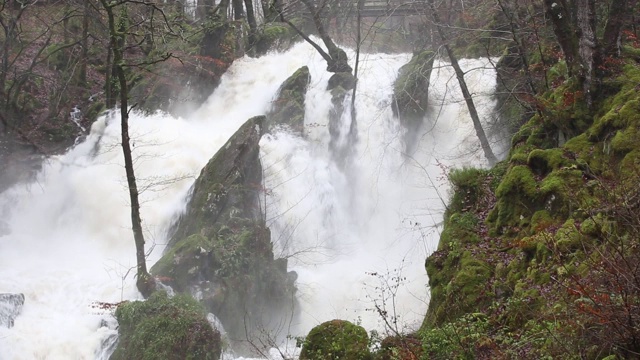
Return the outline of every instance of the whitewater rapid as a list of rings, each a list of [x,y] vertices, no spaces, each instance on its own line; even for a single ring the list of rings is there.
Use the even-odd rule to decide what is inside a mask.
[[[246,57],[236,61],[224,76],[220,86],[203,106],[184,119],[162,114],[145,115],[134,112],[130,121],[137,175],[142,189],[142,214],[151,266],[162,254],[168,228],[185,207],[188,190],[206,162],[249,117],[266,113],[280,84],[303,64],[310,67],[311,84],[306,97],[305,139],[283,130],[263,137],[260,144],[265,178],[264,200],[277,254],[289,258],[289,267],[298,273],[300,316],[290,320],[280,331],[293,335],[304,335],[313,325],[335,318],[357,321],[368,329],[384,330],[381,317],[372,309],[383,306],[397,319],[399,329],[417,326],[426,312],[428,296],[424,259],[437,246],[438,230],[448,190],[444,171],[450,167],[484,163],[452,71],[446,65],[433,71],[428,123],[415,153],[404,155],[403,130],[391,112],[392,85],[400,66],[409,61],[410,55],[365,54],[362,59],[356,105],[359,140],[346,167],[338,166],[329,151],[328,115],[331,105],[326,64],[313,48],[303,43],[284,53],[275,53],[256,59]],[[0,326],[0,359],[97,359],[102,342],[116,332],[101,322],[110,315],[92,306],[96,302],[114,303],[139,297],[132,274],[135,258],[122,156],[119,145],[119,120],[116,114],[107,114],[96,121],[86,139],[64,155],[49,158],[33,183],[17,185],[0,195],[0,214],[11,232],[0,237],[0,293],[24,293],[25,305],[11,330]],[[495,74],[484,60],[461,61],[462,66],[470,70],[467,82],[476,96],[481,116],[489,120],[494,103],[491,96],[495,87]]]

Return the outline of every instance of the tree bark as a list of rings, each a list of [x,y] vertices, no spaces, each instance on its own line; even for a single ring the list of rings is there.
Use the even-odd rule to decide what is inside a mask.
[[[248,33],[249,47],[251,48],[256,45],[257,39],[257,23],[254,11],[253,4],[252,0],[244,0],[245,8],[246,8],[247,20],[249,27],[249,35]]]
[[[573,25],[568,6],[565,0],[544,0],[544,4],[547,14],[553,25],[554,33],[561,48],[564,55],[567,66],[569,76],[578,75],[580,67],[579,60],[577,30]]]
[[[579,30],[579,36],[578,40],[581,68],[580,75],[583,87],[583,91],[588,108],[591,109],[593,102],[593,93],[597,79],[595,77],[595,69],[598,63],[595,12],[595,0],[575,0],[577,7],[577,26]]]
[[[244,18],[243,0],[232,0],[232,3],[234,15],[234,20],[240,20]]]
[[[83,15],[82,30],[82,50],[80,63],[80,67],[79,80],[82,86],[86,85],[87,77],[87,72],[89,45],[89,27],[90,9],[90,5],[89,0],[85,0],[84,3]]]

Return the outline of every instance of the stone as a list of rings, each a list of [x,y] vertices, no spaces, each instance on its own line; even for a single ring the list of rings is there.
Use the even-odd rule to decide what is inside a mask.
[[[340,320],[331,320],[314,327],[307,336],[303,344],[299,359],[302,360],[370,360],[372,357],[368,345],[369,340],[368,335],[365,329],[348,321]]]
[[[299,69],[283,83],[279,89],[271,110],[266,117],[267,128],[271,131],[274,127],[281,126],[287,126],[297,134],[303,136],[304,132],[305,97],[310,80],[310,74],[307,66],[304,66]]]
[[[14,322],[17,316],[19,316],[22,310],[25,300],[24,294],[13,294],[5,293],[0,295],[0,326],[11,328],[14,326]]]
[[[290,313],[295,301],[295,287],[287,270],[286,259],[275,259],[270,230],[265,224],[258,197],[262,194],[262,169],[259,156],[259,140],[264,131],[265,116],[249,119],[212,158],[204,168],[193,186],[191,199],[184,214],[176,223],[173,234],[163,256],[150,270],[153,275],[162,279],[178,293],[189,293],[201,302],[207,311],[216,315],[231,339],[248,339],[250,329],[267,329]]]
[[[394,92],[392,105],[392,109],[395,115],[399,118],[400,122],[407,130],[405,140],[408,153],[414,145],[427,112],[430,80],[432,70],[435,57],[434,51],[424,51],[413,56],[410,62],[401,67],[397,78],[394,84]]]

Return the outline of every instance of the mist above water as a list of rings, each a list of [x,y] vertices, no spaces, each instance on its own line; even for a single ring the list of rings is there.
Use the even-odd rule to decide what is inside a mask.
[[[178,214],[184,211],[188,190],[204,165],[249,117],[266,113],[280,84],[302,65],[310,66],[311,84],[306,98],[305,139],[283,130],[267,135],[261,140],[261,155],[265,174],[263,202],[277,254],[289,257],[289,267],[297,272],[301,316],[288,320],[280,331],[294,335],[304,335],[313,325],[335,318],[359,321],[368,329],[384,329],[380,316],[373,310],[378,305],[398,316],[400,328],[421,323],[429,301],[424,259],[437,246],[438,228],[448,191],[442,168],[483,163],[470,121],[451,71],[445,67],[433,71],[429,115],[414,154],[404,154],[403,131],[391,110],[392,85],[400,66],[409,61],[410,55],[367,54],[361,57],[359,88],[356,99],[357,144],[341,167],[329,152],[328,114],[331,107],[326,64],[310,45],[302,43],[285,53],[237,60],[224,76],[220,86],[203,106],[185,119],[161,114],[145,115],[133,112],[130,122],[136,169],[141,188],[143,225],[147,233],[150,265],[159,258],[166,242],[167,230]],[[61,156],[49,158],[35,181],[14,187],[0,194],[0,212],[11,233],[0,237],[0,292],[25,294],[25,306],[12,329],[0,328],[0,359],[95,359],[102,341],[116,331],[100,324],[108,315],[91,304],[140,298],[133,276],[135,253],[121,151],[119,145],[119,120],[114,113],[99,118],[85,141]],[[487,118],[493,105],[490,95],[495,87],[494,71],[485,69],[482,60],[460,62],[469,72],[469,85],[478,96],[481,114]]]

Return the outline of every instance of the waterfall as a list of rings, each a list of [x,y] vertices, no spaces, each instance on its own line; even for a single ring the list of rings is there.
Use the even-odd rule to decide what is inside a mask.
[[[267,112],[279,85],[300,66],[309,65],[312,81],[306,97],[305,139],[283,130],[264,136],[260,143],[265,178],[263,203],[277,254],[288,257],[290,269],[296,270],[300,313],[283,331],[293,335],[303,335],[314,325],[333,318],[360,321],[367,329],[383,329],[376,307],[384,307],[403,324],[416,327],[427,309],[428,293],[424,259],[436,246],[447,190],[443,168],[483,163],[473,129],[452,73],[446,66],[432,73],[432,106],[415,154],[403,154],[403,131],[390,108],[393,81],[400,66],[409,61],[410,55],[365,54],[362,59],[356,104],[358,139],[347,166],[339,167],[329,150],[328,117],[332,107],[330,94],[326,90],[329,77],[324,61],[308,44],[300,43],[285,53],[273,53],[257,59],[245,58],[237,60],[223,77],[221,85],[202,107],[184,119],[160,113],[148,115],[133,112],[129,123],[141,194],[143,225],[146,231],[150,266],[161,256],[169,226],[185,208],[189,188],[207,161],[248,118]],[[0,235],[0,293],[24,294],[24,306],[10,328],[0,326],[0,359],[95,359],[105,356],[100,345],[113,340],[115,330],[110,325],[110,311],[100,304],[139,299],[134,280],[135,250],[131,229],[126,183],[119,141],[119,120],[114,112],[98,118],[86,139],[65,154],[48,158],[34,182],[17,185],[0,194],[0,218],[4,224]],[[460,63],[469,71],[469,84],[479,99],[481,115],[488,116],[493,105],[494,73],[479,59]]]

